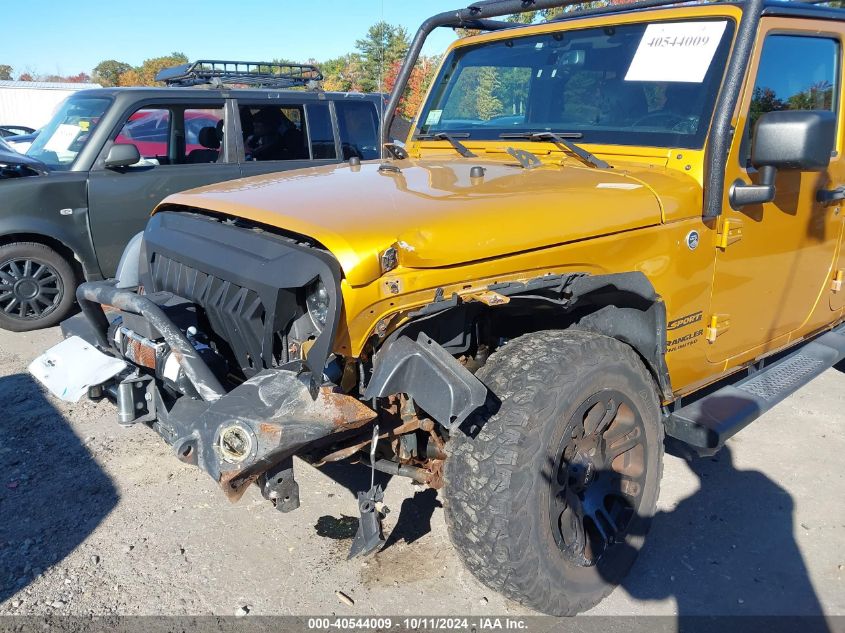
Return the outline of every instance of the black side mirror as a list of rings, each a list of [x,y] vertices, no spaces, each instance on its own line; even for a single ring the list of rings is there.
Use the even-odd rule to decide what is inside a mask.
[[[115,143],[110,148],[105,160],[105,166],[108,168],[114,168],[127,167],[135,164],[141,161],[140,153],[138,149],[134,144],[122,143]]]
[[[827,111],[774,111],[762,115],[756,124],[752,143],[751,162],[760,172],[760,184],[747,184],[740,180],[735,181],[730,189],[729,196],[731,206],[736,209],[746,205],[771,202],[776,197],[775,178],[778,169],[805,171],[823,171],[828,167],[834,147],[836,120],[834,113]]]

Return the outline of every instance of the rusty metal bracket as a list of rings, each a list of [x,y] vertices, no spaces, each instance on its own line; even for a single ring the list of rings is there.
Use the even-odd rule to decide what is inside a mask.
[[[260,480],[265,473],[283,474],[282,500],[286,496],[294,498],[294,484],[284,471],[286,460],[307,448],[312,443],[337,433],[358,429],[374,419],[377,413],[353,396],[335,392],[327,386],[319,387],[315,401],[294,370],[268,369],[211,403],[185,398],[179,398],[171,408],[159,407],[157,420],[153,426],[174,448],[182,461],[198,465],[218,482],[228,499],[238,501],[250,484]]]
[[[210,406],[199,422],[206,429],[205,444],[212,449],[203,451],[203,467],[217,479],[229,499],[235,502],[242,496],[246,488],[265,472],[301,450],[309,444],[332,434],[361,427],[376,418],[376,413],[356,398],[320,387],[316,401],[293,372],[282,370],[265,370]],[[225,455],[222,450],[227,432],[233,433],[236,440],[236,454]]]
[[[259,478],[259,483],[263,497],[272,501],[277,510],[284,513],[290,512],[300,507],[299,487],[294,476],[293,460],[289,457],[267,471]]]

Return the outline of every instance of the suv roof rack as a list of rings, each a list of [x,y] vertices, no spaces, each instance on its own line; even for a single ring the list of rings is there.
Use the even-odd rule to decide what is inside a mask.
[[[212,60],[198,60],[192,63],[179,65],[163,69],[156,74],[156,81],[164,82],[168,87],[185,87],[209,85],[213,87],[239,85],[263,88],[286,88],[302,86],[311,87],[324,78],[321,72],[315,65],[285,63]]]
[[[727,156],[730,142],[732,117],[741,84],[761,17],[767,9],[787,10],[814,5],[831,5],[831,0],[638,0],[622,4],[612,4],[596,8],[592,0],[481,0],[465,8],[441,13],[428,18],[419,28],[404,59],[390,96],[382,126],[382,144],[389,142],[389,131],[413,70],[429,35],[438,27],[457,28],[485,31],[520,28],[527,25],[493,19],[529,11],[559,8],[569,8],[561,19],[572,19],[594,15],[618,13],[663,7],[726,4],[733,4],[742,7],[742,15],[735,37],[735,44],[717,101],[705,158],[704,217],[714,217],[720,214],[723,194],[725,165],[722,157]],[[845,12],[835,7],[827,7],[826,15],[835,14],[835,19],[845,19]]]

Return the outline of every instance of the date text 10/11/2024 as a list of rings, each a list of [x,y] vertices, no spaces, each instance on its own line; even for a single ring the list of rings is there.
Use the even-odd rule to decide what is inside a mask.
[[[392,629],[411,630],[489,631],[502,630],[527,630],[528,625],[524,618],[499,617],[483,617],[477,618],[455,617],[404,617],[400,618],[378,617],[342,617],[322,618],[316,617],[307,619],[307,629],[316,631],[331,630],[388,630]]]

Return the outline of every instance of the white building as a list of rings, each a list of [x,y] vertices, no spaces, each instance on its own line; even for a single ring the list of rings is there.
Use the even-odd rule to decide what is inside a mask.
[[[95,88],[100,88],[100,84],[86,83],[65,83],[22,81],[0,81],[0,125],[22,125],[38,129],[48,122],[56,107],[68,96],[79,90]]]

